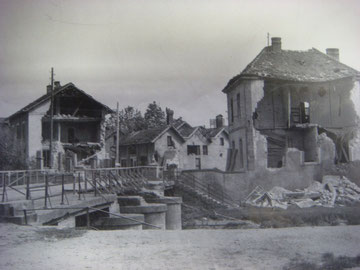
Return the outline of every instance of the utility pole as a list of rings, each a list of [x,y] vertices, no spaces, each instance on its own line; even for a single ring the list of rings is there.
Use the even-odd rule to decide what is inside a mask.
[[[54,71],[52,67],[51,70],[51,95],[50,112],[50,154],[49,165],[50,169],[53,168],[53,101],[54,79]]]
[[[270,36],[268,32],[267,34],[267,46],[269,46],[269,40]]]
[[[119,104],[117,101],[116,121],[116,152],[115,163],[115,167],[119,162]]]

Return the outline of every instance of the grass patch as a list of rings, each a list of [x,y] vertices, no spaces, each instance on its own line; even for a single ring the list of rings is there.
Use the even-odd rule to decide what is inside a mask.
[[[283,270],[310,270],[308,269],[317,270],[341,270],[360,266],[360,255],[355,257],[341,256],[336,257],[331,253],[324,253],[321,259],[321,264],[316,264],[311,262],[303,261],[305,260],[294,259],[289,263],[283,267]]]
[[[311,226],[334,226],[342,224],[351,225],[360,225],[360,204],[354,206],[342,207],[326,208],[326,207],[296,208],[291,207],[285,210],[281,209],[262,208],[254,207],[246,207],[239,209],[231,209],[217,210],[222,214],[244,220],[249,220],[261,225],[264,228],[279,228],[288,227]]]

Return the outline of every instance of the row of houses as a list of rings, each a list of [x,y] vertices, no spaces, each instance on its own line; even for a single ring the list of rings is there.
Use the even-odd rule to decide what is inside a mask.
[[[106,135],[106,116],[113,112],[109,107],[101,103],[71,83],[61,86],[59,82],[55,82],[54,91],[51,92],[52,86],[47,86],[45,94],[10,116],[5,120],[14,136],[15,140],[19,147],[23,158],[29,168],[37,169],[50,168],[61,170],[69,170],[77,166],[114,166],[116,158],[116,134]],[[181,118],[173,120],[173,111],[167,109],[167,124],[158,128],[137,131],[119,138],[118,165],[125,167],[144,165],[159,165],[168,168],[191,169],[214,168],[224,170],[226,166],[229,145],[227,128],[223,126],[222,114],[217,117],[217,126],[209,129],[202,127],[193,127]],[[53,111],[51,115],[51,106]]]
[[[265,47],[243,71],[230,80],[222,91],[227,95],[228,119],[228,127],[224,127],[221,114],[217,117],[216,126],[210,129],[202,127],[193,127],[181,118],[173,120],[173,111],[167,110],[167,124],[162,127],[138,131],[119,138],[118,164],[123,167],[143,165],[160,165],[166,168],[195,169],[210,169],[215,168],[235,173],[240,173],[244,182],[259,179],[273,179],[274,169],[279,176],[282,172],[285,178],[291,177],[300,181],[305,178],[317,178],[325,168],[330,168],[333,164],[360,160],[360,137],[359,130],[360,102],[359,71],[339,62],[339,50],[332,48],[323,53],[314,48],[306,51],[292,51],[282,49],[281,38],[272,38],[272,44]],[[105,137],[105,116],[113,111],[70,83],[62,86],[56,81],[53,96],[54,115],[50,121],[51,90],[48,86],[46,94],[23,108],[6,119],[32,168],[52,167],[60,170],[69,169],[73,166],[94,166],[102,160],[116,160],[116,138],[114,134]],[[53,132],[50,132],[50,123],[53,122]]]

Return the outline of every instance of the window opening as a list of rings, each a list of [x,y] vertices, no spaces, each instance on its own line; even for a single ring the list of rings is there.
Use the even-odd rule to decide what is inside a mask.
[[[208,155],[208,146],[207,145],[203,145],[203,155]]]

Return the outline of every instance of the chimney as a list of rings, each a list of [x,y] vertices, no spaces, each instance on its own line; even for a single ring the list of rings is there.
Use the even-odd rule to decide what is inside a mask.
[[[274,52],[280,52],[281,50],[281,38],[279,37],[272,37],[271,40],[271,50]]]
[[[54,81],[54,89],[57,89],[61,87],[60,82],[61,81]]]
[[[167,125],[172,125],[173,123],[173,119],[174,111],[168,108],[166,108],[166,113]]]
[[[224,127],[223,126],[223,116],[220,114],[216,116],[216,128]]]
[[[51,93],[52,87],[51,85],[48,85],[46,86],[47,94]]]
[[[331,57],[338,61],[339,61],[339,49],[337,48],[327,48],[326,50],[326,54]]]

